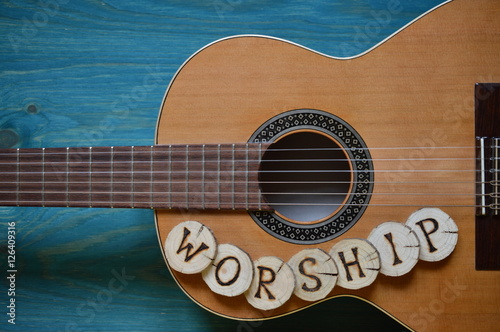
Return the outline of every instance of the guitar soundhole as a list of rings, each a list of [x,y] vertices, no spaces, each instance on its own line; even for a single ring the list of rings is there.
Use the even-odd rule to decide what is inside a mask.
[[[288,220],[300,223],[308,223],[321,221],[335,214],[346,200],[352,183],[351,167],[347,156],[339,144],[325,134],[309,131],[299,131],[286,135],[271,145],[263,156],[260,168],[259,179],[262,193],[275,212]]]
[[[275,211],[250,211],[251,217],[261,228],[273,236],[284,241],[299,244],[321,243],[337,237],[346,232],[360,219],[369,204],[374,182],[374,171],[369,150],[360,135],[350,124],[333,114],[319,110],[307,109],[299,109],[282,113],[270,119],[255,131],[249,141],[255,143],[271,143],[262,156],[259,175],[261,193]]]

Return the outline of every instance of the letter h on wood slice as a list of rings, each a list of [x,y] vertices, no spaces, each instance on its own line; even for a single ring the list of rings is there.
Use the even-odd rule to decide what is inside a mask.
[[[330,251],[330,255],[335,261],[338,267],[339,274],[338,275],[337,284],[342,287],[348,289],[358,289],[371,285],[376,278],[380,269],[380,259],[378,251],[369,241],[362,239],[345,239],[334,245]]]

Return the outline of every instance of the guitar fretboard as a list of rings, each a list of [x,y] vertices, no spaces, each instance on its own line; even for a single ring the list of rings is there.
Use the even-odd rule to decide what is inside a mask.
[[[160,208],[266,210],[270,209],[262,199],[259,188],[258,179],[259,164],[265,147],[260,144],[220,144],[218,145],[169,145],[117,147],[54,148],[34,149],[8,149],[0,150],[0,175],[2,186],[0,193],[0,206],[52,206],[75,207]]]

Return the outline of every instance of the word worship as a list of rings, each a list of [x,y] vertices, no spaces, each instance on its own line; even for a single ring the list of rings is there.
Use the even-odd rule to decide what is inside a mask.
[[[458,229],[454,221],[442,210],[435,208],[425,208],[412,213],[405,224],[392,221],[382,223],[373,229],[367,239],[342,239],[327,252],[318,248],[307,248],[297,253],[287,263],[275,256],[265,256],[253,261],[245,251],[232,244],[217,244],[216,238],[208,227],[196,221],[185,221],[172,229],[165,242],[165,250],[168,262],[171,268],[179,272],[187,274],[201,273],[204,281],[213,292],[226,296],[236,296],[244,294],[249,303],[257,309],[266,310],[275,309],[287,301],[293,294],[306,301],[315,301],[325,298],[336,285],[348,289],[357,289],[371,285],[379,273],[394,277],[406,274],[413,268],[419,259],[426,261],[439,261],[449,256],[456,246],[458,235]]]

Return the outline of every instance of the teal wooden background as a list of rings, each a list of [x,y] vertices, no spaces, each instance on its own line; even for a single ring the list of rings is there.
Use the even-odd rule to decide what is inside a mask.
[[[193,52],[216,39],[236,34],[266,34],[290,40],[327,54],[338,56],[352,56],[369,48],[424,12],[438,4],[441,0],[358,0],[284,1],[254,0],[161,1],[155,0],[119,1],[42,0],[38,1],[2,0],[0,4],[0,147],[31,147],[129,145],[153,145],[157,113],[166,88],[176,70]],[[1,330],[95,331],[100,330],[228,331],[321,330],[372,330],[376,327],[399,331],[406,330],[366,304],[350,299],[329,301],[295,315],[267,322],[241,323],[214,316],[190,301],[177,287],[164,264],[157,242],[152,211],[107,209],[0,208],[0,229],[1,259],[0,322]],[[16,325],[7,324],[7,222],[16,222]]]

